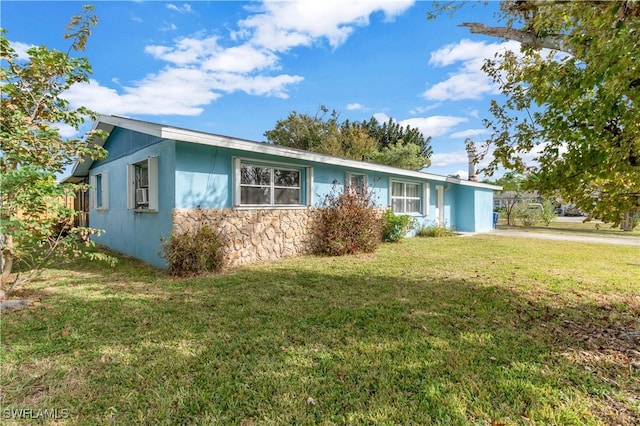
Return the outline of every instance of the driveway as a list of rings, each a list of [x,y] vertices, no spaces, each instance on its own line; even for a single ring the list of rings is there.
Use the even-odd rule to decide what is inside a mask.
[[[496,229],[489,232],[493,235],[517,237],[545,239],[550,240],[569,241],[612,244],[624,245],[640,247],[640,238],[632,237],[615,237],[597,236],[575,235],[570,235],[557,233],[531,232],[527,232],[512,230]]]

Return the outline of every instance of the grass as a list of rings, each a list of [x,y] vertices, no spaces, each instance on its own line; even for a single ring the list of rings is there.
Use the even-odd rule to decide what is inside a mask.
[[[303,257],[244,267],[215,276],[177,280],[125,257],[114,269],[79,262],[72,268],[47,271],[43,279],[16,295],[38,300],[30,309],[1,315],[1,398],[4,425],[22,422],[6,418],[11,410],[69,409],[70,418],[57,420],[63,424],[239,424],[436,424],[449,425],[484,424],[631,425],[640,422],[640,379],[638,343],[633,334],[640,330],[639,257],[635,247],[542,241],[484,235],[462,238],[415,238],[384,245],[372,255],[336,257]]]

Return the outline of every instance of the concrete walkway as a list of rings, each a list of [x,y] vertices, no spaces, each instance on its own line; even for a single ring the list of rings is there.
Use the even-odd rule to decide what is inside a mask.
[[[571,235],[559,233],[527,232],[513,230],[496,229],[490,232],[490,234],[495,235],[511,237],[533,238],[562,241],[570,241],[594,243],[598,243],[613,244],[633,246],[640,248],[640,238],[632,237],[614,237],[598,236],[576,235]]]

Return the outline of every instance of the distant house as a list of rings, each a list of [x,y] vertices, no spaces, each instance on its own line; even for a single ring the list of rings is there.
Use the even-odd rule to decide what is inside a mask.
[[[166,266],[160,255],[162,238],[206,221],[221,229],[226,238],[224,253],[228,265],[246,264],[259,260],[298,255],[309,251],[313,224],[313,211],[331,190],[342,190],[345,184],[368,187],[381,207],[390,207],[397,213],[412,215],[420,225],[442,224],[460,231],[481,232],[492,229],[493,193],[498,187],[476,182],[342,158],[115,116],[101,116],[94,126],[109,135],[98,142],[108,150],[108,157],[100,162],[86,159],[75,166],[69,181],[88,181],[92,189],[77,210],[82,210],[91,227],[104,230],[104,234],[96,238],[97,243],[160,267]]]
[[[497,211],[515,204],[522,203],[541,203],[543,200],[536,191],[528,191],[524,192],[512,191],[501,191],[494,194],[494,210]]]

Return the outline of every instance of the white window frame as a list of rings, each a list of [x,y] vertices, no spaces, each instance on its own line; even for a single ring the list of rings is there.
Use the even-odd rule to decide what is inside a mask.
[[[345,190],[349,190],[354,191],[359,194],[362,194],[368,187],[367,176],[365,173],[349,172],[345,172]],[[356,177],[359,181],[355,187],[353,181]]]
[[[91,208],[95,210],[109,210],[109,173],[105,171],[91,176],[90,181],[91,190],[90,191],[90,200]]]
[[[424,191],[422,188],[423,183],[420,182],[391,179],[389,182],[389,207],[397,214],[414,215],[412,216],[423,215],[424,209]],[[418,197],[411,197],[406,195],[406,185],[414,185],[418,187]],[[418,201],[418,211],[407,211],[407,201],[409,200]],[[394,200],[402,200],[403,202],[404,211],[400,212],[393,210]],[[402,184],[402,195],[393,195],[393,188],[394,184]]]
[[[158,157],[149,157],[147,159],[127,165],[127,208],[136,212],[157,212],[159,207],[158,204],[159,200],[158,195],[159,191],[158,184]],[[145,167],[145,164],[147,169],[147,182],[140,183],[136,178],[136,169]]]
[[[445,189],[443,185],[436,185],[436,221],[437,225],[444,226],[445,224],[444,213],[445,215],[444,208],[444,191]]]
[[[429,216],[430,204],[430,183],[428,182],[424,182],[422,183],[423,189],[423,202],[422,207],[423,211],[422,212],[423,216],[427,217]]]
[[[311,206],[313,185],[313,168],[309,166],[305,166],[246,158],[236,157],[233,160],[234,176],[234,207],[251,208],[293,208],[307,206]],[[253,185],[242,184],[241,174],[242,166],[248,166],[265,168],[270,169],[270,200],[268,204],[242,204],[241,191],[241,187],[250,187]],[[274,169],[290,171],[294,171],[299,173],[299,182],[297,187],[288,187],[275,185],[274,178]],[[279,188],[282,189],[297,189],[299,192],[299,202],[296,204],[275,204],[274,200],[275,194],[274,190]]]

